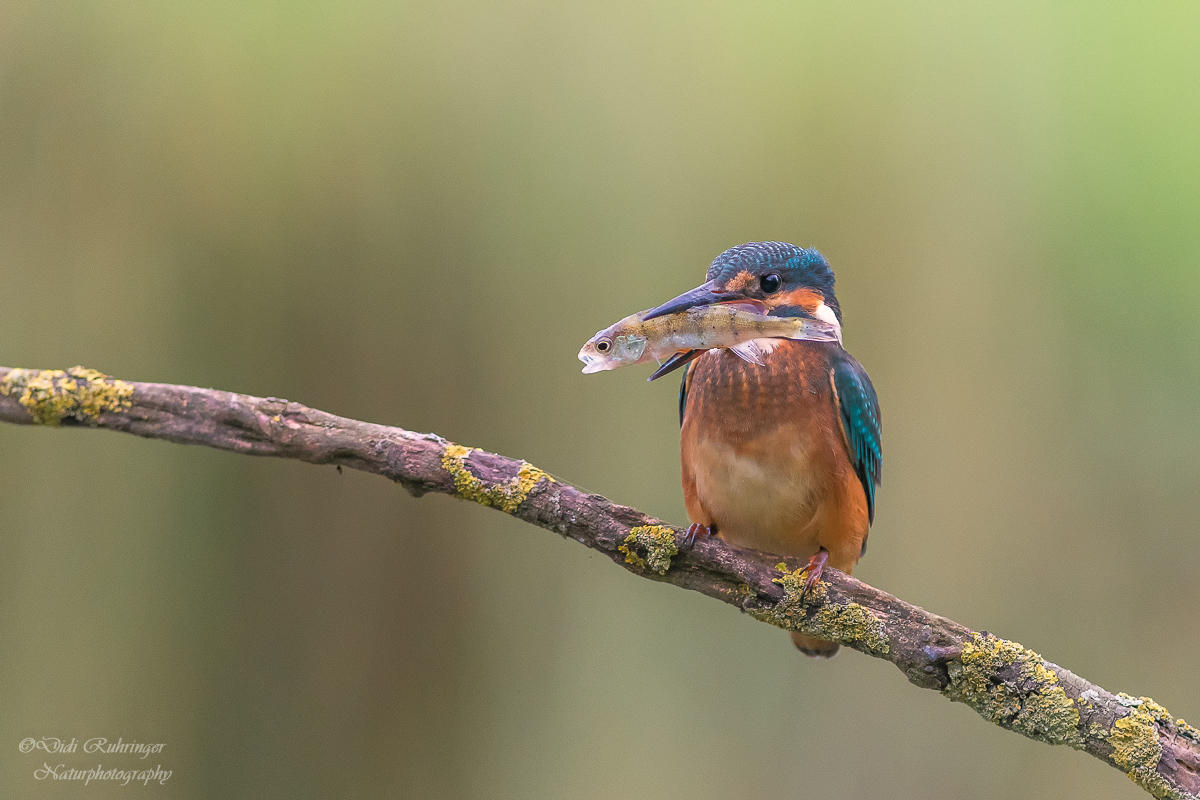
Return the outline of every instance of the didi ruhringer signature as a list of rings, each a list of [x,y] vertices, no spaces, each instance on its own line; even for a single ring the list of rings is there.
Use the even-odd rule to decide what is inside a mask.
[[[126,742],[120,737],[114,742],[102,736],[85,740],[82,745],[82,752],[89,754],[133,754],[143,758],[162,752],[166,743],[150,743]],[[28,753],[38,749],[50,753],[74,753],[78,752],[79,742],[73,737],[69,742],[56,737],[43,737],[39,739],[28,737],[19,742],[19,752]]]
[[[23,754],[38,750],[54,754],[74,754],[81,751],[86,754],[131,755],[145,760],[149,755],[161,753],[166,743],[127,742],[120,736],[115,742],[106,737],[89,738],[81,743],[74,736],[69,740],[53,737],[42,737],[38,739],[28,737],[20,741],[18,748]],[[82,781],[85,785],[95,781],[111,781],[126,785],[133,781],[147,784],[152,781],[165,784],[172,774],[173,770],[164,770],[160,764],[151,769],[132,769],[106,768],[101,764],[85,768],[69,767],[64,764],[52,765],[44,762],[40,769],[35,769],[34,778],[40,781],[49,778],[55,780]]]

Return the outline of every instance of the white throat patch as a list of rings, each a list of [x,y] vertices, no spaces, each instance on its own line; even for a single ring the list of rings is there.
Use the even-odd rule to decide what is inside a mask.
[[[841,326],[834,311],[822,301],[812,314],[817,319],[830,324],[836,327],[839,345],[842,341]]]

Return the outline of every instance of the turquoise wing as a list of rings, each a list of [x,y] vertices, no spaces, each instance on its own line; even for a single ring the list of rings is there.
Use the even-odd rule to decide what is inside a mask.
[[[681,380],[679,395],[679,421],[681,428],[683,424],[689,385],[690,363],[684,365]]]
[[[858,362],[847,356],[834,364],[832,380],[837,397],[842,427],[852,463],[866,493],[870,521],[873,522],[875,503],[875,491],[881,480],[882,449],[881,444],[881,419],[877,395],[865,370]]]

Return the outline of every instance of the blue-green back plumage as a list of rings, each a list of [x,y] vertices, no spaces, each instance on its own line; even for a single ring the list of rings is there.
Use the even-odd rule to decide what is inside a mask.
[[[851,462],[865,490],[870,521],[873,522],[875,490],[881,481],[881,417],[876,393],[866,372],[859,363],[847,355],[835,362],[833,369],[833,383],[837,394],[840,416],[848,445]]]
[[[681,375],[681,381],[679,393],[679,421],[681,428],[683,424],[687,398],[688,384],[688,375],[691,364],[684,365]]]

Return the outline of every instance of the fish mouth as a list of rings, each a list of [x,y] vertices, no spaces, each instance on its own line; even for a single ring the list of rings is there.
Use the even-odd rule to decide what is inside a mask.
[[[584,374],[591,374],[608,369],[602,357],[587,353],[586,349],[579,352],[578,359],[585,364],[581,372]]]
[[[732,304],[743,306],[748,310],[765,314],[767,309],[764,303],[747,297],[740,292],[720,290],[714,281],[709,281],[704,284],[683,294],[649,311],[643,316],[644,321],[671,314],[683,312],[693,308],[717,304]]]

